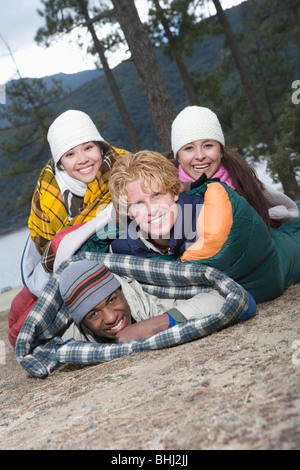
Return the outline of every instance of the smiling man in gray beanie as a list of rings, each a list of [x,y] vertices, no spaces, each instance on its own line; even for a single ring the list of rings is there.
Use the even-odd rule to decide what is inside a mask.
[[[146,338],[192,318],[198,318],[219,312],[226,299],[215,290],[198,294],[186,300],[166,299],[160,299],[153,295],[145,293],[140,284],[134,279],[113,274],[104,266],[94,261],[80,260],[72,263],[62,272],[60,279],[60,292],[63,300],[74,322],[64,335],[63,340],[71,338],[96,342],[113,342],[122,343],[139,338]]]

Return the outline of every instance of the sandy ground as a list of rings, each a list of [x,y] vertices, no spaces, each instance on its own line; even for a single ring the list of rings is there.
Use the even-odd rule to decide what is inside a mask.
[[[300,284],[289,288],[279,299],[259,305],[257,316],[248,322],[234,326],[205,338],[168,349],[140,353],[95,366],[61,366],[45,380],[31,378],[19,365],[7,338],[7,293],[0,295],[0,391],[1,411],[0,434],[0,449],[44,449],[169,450],[233,449],[237,450],[258,449],[294,450],[300,448]]]

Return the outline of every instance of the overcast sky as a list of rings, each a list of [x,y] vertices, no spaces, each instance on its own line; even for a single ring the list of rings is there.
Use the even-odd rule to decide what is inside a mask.
[[[8,44],[13,53],[17,65],[23,77],[42,77],[60,72],[67,73],[74,73],[82,70],[95,69],[95,58],[88,55],[75,44],[70,43],[69,39],[61,41],[47,49],[36,45],[34,37],[39,27],[44,26],[44,19],[38,15],[37,9],[42,7],[40,0],[1,0],[0,7],[0,85],[5,83],[9,80],[17,77],[16,72],[16,68],[1,38],[1,35]],[[142,21],[147,9],[147,0],[138,0],[137,4]],[[234,5],[240,4],[242,0],[222,0],[222,5],[224,9]],[[111,60],[111,66],[116,65],[116,60]],[[211,13],[215,12],[211,6]]]

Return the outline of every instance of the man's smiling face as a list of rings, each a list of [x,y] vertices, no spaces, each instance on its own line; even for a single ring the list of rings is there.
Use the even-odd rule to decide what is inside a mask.
[[[92,330],[97,336],[112,339],[116,339],[116,335],[123,329],[132,323],[131,311],[128,303],[120,287],[101,302],[91,311],[86,315],[82,324]]]
[[[164,194],[160,192],[156,182],[152,178],[150,186],[146,181],[142,186],[138,179],[126,184],[126,190],[130,205],[128,213],[130,218],[135,221],[141,229],[160,245],[165,246],[168,242],[170,238],[170,234],[178,215],[177,203],[179,196],[168,192]]]

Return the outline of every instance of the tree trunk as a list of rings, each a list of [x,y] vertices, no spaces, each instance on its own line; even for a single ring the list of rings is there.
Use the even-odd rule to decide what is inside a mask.
[[[229,22],[219,0],[213,0],[219,20],[222,26],[234,59],[243,85],[250,104],[261,130],[262,135],[266,143],[268,149],[271,154],[275,152],[273,134],[265,118],[263,111],[256,93],[254,89],[245,62],[244,64],[243,56],[232,30]]]
[[[191,105],[195,105],[199,106],[199,103],[196,91],[195,90],[193,85],[189,74],[184,61],[181,57],[177,57],[175,60],[181,75],[184,87],[186,91]]]
[[[277,168],[276,173],[277,171],[278,178],[281,184],[282,184],[283,192],[294,201],[299,201],[300,199],[300,188],[296,178],[295,171],[293,167],[290,167],[289,170],[288,174],[283,173],[282,170]]]
[[[213,0],[213,2],[217,11],[218,17],[223,29],[233,56],[250,104],[261,130],[262,135],[267,145],[267,147],[271,156],[276,152],[273,133],[267,121],[256,93],[252,85],[250,77],[240,49],[233,33],[229,22],[219,0]],[[284,193],[295,200],[299,197],[299,186],[297,182],[294,169],[291,167],[289,170],[289,175],[286,175],[279,167],[276,170],[279,180],[283,187]]]
[[[141,22],[133,0],[112,0],[117,19],[123,31],[131,53],[133,62],[137,70],[141,84],[152,112],[157,129],[158,135],[166,151],[170,150],[171,146],[170,138],[171,132],[171,125],[176,116],[176,110],[163,75],[159,67],[149,39]],[[141,119],[142,117],[142,109],[141,111]]]
[[[90,20],[87,10],[84,13],[87,24],[88,29],[93,39],[94,44],[100,59],[104,71],[113,95],[118,107],[121,116],[124,124],[126,128],[130,141],[134,151],[138,151],[141,147],[130,117],[112,72],[107,62],[101,42],[98,38],[92,22]]]
[[[286,6],[284,7],[287,9],[288,27],[290,27],[292,31],[296,31],[300,22],[300,5],[298,4],[298,0],[297,1],[293,0],[295,1],[288,2]],[[299,49],[300,49],[300,41],[299,34],[295,34],[294,33],[293,38]]]
[[[184,60],[180,55],[176,55],[175,58],[176,63],[182,78],[183,84],[188,96],[189,100],[192,105],[199,105],[198,98],[186,66]],[[165,34],[171,48],[172,48],[174,41],[174,37],[169,27],[169,24],[164,14],[163,8],[161,6],[158,0],[154,0],[155,7],[161,18],[161,22],[165,32]]]

